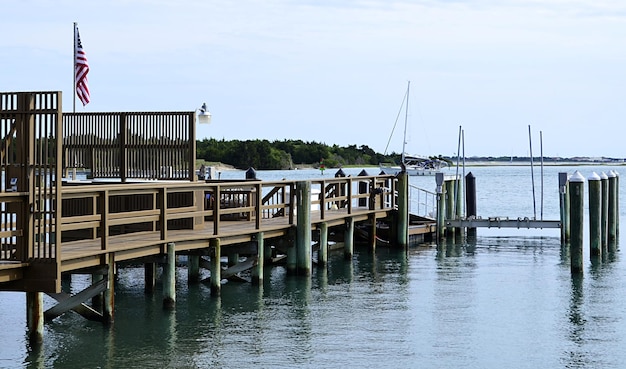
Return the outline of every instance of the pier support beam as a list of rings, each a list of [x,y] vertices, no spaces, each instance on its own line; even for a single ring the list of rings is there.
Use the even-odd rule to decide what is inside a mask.
[[[297,217],[296,253],[297,257],[297,274],[310,275],[312,262],[311,255],[312,251],[311,244],[311,183],[308,181],[298,181],[296,185]]]
[[[353,255],[354,233],[354,219],[350,217],[346,219],[346,227],[344,235],[344,256],[345,260],[352,260]]]
[[[326,266],[328,261],[328,224],[325,222],[321,222],[319,231],[320,233],[319,241],[318,262],[318,266]]]
[[[264,242],[264,236],[263,232],[259,232],[256,234],[257,252],[257,259],[256,264],[252,270],[252,284],[257,285],[263,285],[264,261],[265,260],[264,253],[265,249]]]
[[[176,299],[175,284],[175,265],[176,267],[175,258],[175,243],[167,243],[167,261],[163,268],[163,308],[170,309],[174,308]]]
[[[591,176],[588,177],[589,195],[589,217],[590,249],[590,255],[592,262],[595,261],[601,260],[602,254],[601,231],[601,215],[602,211],[601,192],[601,177],[594,172]]]
[[[31,345],[40,344],[43,340],[43,335],[44,331],[43,324],[44,320],[43,299],[43,292],[26,292],[27,316],[28,339]]]
[[[210,255],[210,286],[212,295],[219,296],[221,291],[221,247],[219,238],[214,238],[210,240],[209,257]]]
[[[398,207],[397,220],[396,243],[398,247],[404,248],[408,247],[408,238],[409,216],[409,177],[406,171],[402,171],[397,176],[397,188],[398,198],[397,203]]]
[[[584,203],[584,178],[580,172],[576,171],[569,180],[570,186],[570,195],[569,193],[570,203],[571,238],[570,245],[570,252],[571,272],[574,274],[578,274],[583,272],[583,239]]]
[[[200,256],[198,255],[188,255],[188,266],[187,264],[188,270],[188,283],[191,284],[198,282],[200,277]]]

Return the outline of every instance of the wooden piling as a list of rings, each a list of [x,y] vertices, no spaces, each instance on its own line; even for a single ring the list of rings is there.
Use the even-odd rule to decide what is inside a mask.
[[[43,324],[44,320],[43,299],[43,292],[26,292],[27,318],[28,340],[31,345],[37,345],[43,342],[44,327]]]
[[[97,311],[101,311],[103,306],[103,295],[101,294],[96,294],[96,295],[92,297],[91,302],[92,307]],[[92,283],[92,285],[94,285],[101,281],[104,277],[104,276],[101,271],[100,273],[96,272],[91,275]]]
[[[620,215],[619,196],[619,187],[620,189],[619,181],[620,181],[618,172],[614,170],[613,172],[615,175],[615,213],[616,211],[615,226],[616,230],[615,231],[616,237],[616,241],[619,236],[619,228],[620,218],[619,213]]]
[[[584,203],[584,178],[580,172],[576,171],[569,180],[570,187],[569,199],[570,197],[570,231],[571,235],[570,248],[571,273],[575,274],[583,272],[583,239]]]
[[[475,218],[477,215],[476,185],[476,179],[474,175],[470,172],[465,176],[466,196],[465,200],[466,204],[466,214],[467,218]],[[476,238],[476,228],[472,227],[467,229],[467,238]]]
[[[210,282],[211,294],[215,296],[219,296],[221,291],[221,253],[220,238],[212,238],[209,245],[210,267]]]
[[[239,263],[239,254],[237,253],[230,253],[232,254],[228,254],[228,262],[227,262],[229,267],[236,265]]]
[[[409,215],[409,177],[406,171],[402,171],[397,176],[397,188],[398,198],[397,203],[398,207],[397,214],[397,222],[396,243],[397,247],[408,248],[408,237]]]
[[[454,202],[454,184],[452,180],[448,180],[444,182],[445,192],[444,190],[445,196],[445,219],[453,219],[456,208]],[[451,239],[449,240],[454,240],[454,228],[445,227],[445,237]]]
[[[457,177],[454,181],[455,201],[455,209],[454,214],[455,214],[454,218],[459,219],[463,213],[463,193],[462,188],[463,184],[461,178],[457,176]],[[454,230],[455,234],[455,239],[461,239],[462,235],[462,228],[457,226]]]
[[[368,218],[369,228],[370,228],[369,235],[369,241],[368,239],[370,250],[371,252],[375,252],[376,248],[377,238],[377,224],[376,215],[374,214],[370,214]]]
[[[144,292],[147,294],[153,293],[156,283],[156,263],[153,262],[149,263],[144,263],[144,281],[145,279]]]
[[[617,194],[616,177],[615,172],[609,170],[608,177],[608,216],[607,220],[608,234],[608,248],[609,254],[616,251],[617,230],[616,225],[618,215],[617,212],[617,205],[616,200]]]
[[[114,320],[115,297],[115,261],[113,253],[109,253],[107,257],[107,272],[106,276],[107,280],[107,289],[103,293],[103,312],[102,312],[104,324],[112,324]]]
[[[559,203],[560,211],[561,233],[561,245],[565,245],[569,240],[569,212],[568,183],[568,174],[564,172],[560,172],[558,175],[559,187]]]
[[[602,172],[600,176],[601,178],[601,196],[602,200],[601,209],[601,236],[602,254],[604,258],[608,253],[608,206],[609,202],[608,187],[608,177],[606,173]]]
[[[326,266],[328,259],[328,224],[325,222],[321,222],[319,232],[320,232],[319,239],[318,264],[320,266]]]
[[[353,255],[354,233],[354,219],[351,217],[346,219],[345,231],[344,236],[344,260],[352,260]]]
[[[312,262],[311,257],[312,250],[311,243],[311,182],[307,181],[296,182],[297,219],[296,250],[296,269],[297,274],[310,275]]]
[[[444,239],[445,221],[445,198],[444,173],[436,173],[436,190],[437,212],[436,229],[436,233],[437,243]]]
[[[287,273],[291,275],[296,274],[297,268],[297,245],[296,247],[297,241],[296,242],[297,234],[297,226],[293,226],[289,229],[286,244],[287,242],[286,261],[286,265]]]
[[[187,256],[188,260],[187,264],[188,274],[188,283],[191,284],[198,282],[200,277],[200,256],[198,255],[189,255]]]
[[[176,265],[175,248],[175,244],[171,242],[166,245],[167,260],[163,267],[163,274],[162,272],[163,280],[163,308],[170,309],[174,308],[176,299],[175,292],[175,269]]]
[[[590,256],[593,262],[602,257],[601,227],[602,207],[601,192],[601,177],[594,172],[588,177],[589,195],[589,229],[590,251]]]
[[[252,283],[255,285],[263,285],[264,261],[264,253],[265,249],[264,242],[264,236],[263,232],[259,232],[255,235],[257,247],[257,261],[256,265],[252,268]]]

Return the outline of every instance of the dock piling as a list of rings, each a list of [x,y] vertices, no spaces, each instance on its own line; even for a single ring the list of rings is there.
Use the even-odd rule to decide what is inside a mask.
[[[198,255],[189,255],[187,256],[188,260],[187,264],[188,274],[188,283],[191,284],[195,283],[199,281],[200,273],[200,256]]]
[[[445,198],[444,173],[436,173],[436,183],[437,205],[437,209],[436,234],[437,242],[443,240],[444,236],[445,224],[444,226],[445,218]]]
[[[558,172],[559,190],[559,204],[560,210],[561,232],[561,244],[564,245],[569,241],[569,208],[568,185],[568,174],[565,172]]]
[[[298,274],[307,275],[311,274],[312,257],[311,236],[311,182],[307,181],[296,182],[297,219],[296,252],[296,269]]]
[[[319,231],[320,233],[319,240],[318,263],[319,266],[326,266],[328,259],[328,224],[325,222],[321,222]]]
[[[614,171],[609,171],[608,175],[608,219],[607,217],[608,225],[607,223],[608,231],[608,250],[610,254],[616,251],[617,229],[616,227],[618,214],[617,213],[617,205],[616,200],[617,196],[616,175]]]
[[[608,206],[609,202],[608,189],[608,175],[603,171],[600,175],[601,181],[601,228],[601,243],[603,259],[608,253]]]
[[[409,194],[409,177],[406,171],[402,171],[397,176],[398,181],[397,184],[397,189],[398,197],[397,204],[398,206],[396,243],[398,247],[404,248],[408,247],[408,236],[409,214],[409,202],[408,198]]]
[[[33,345],[40,344],[43,340],[44,329],[43,326],[44,321],[43,298],[43,292],[26,292],[27,316],[28,339],[30,344]]]
[[[221,288],[221,253],[220,238],[211,238],[209,245],[210,267],[210,282],[211,294],[215,296],[219,296]]]
[[[256,285],[263,285],[264,261],[265,260],[264,253],[265,249],[264,240],[264,236],[263,232],[259,232],[256,234],[257,252],[257,261],[256,265],[252,268],[252,283]]]
[[[584,178],[580,172],[576,171],[571,177],[569,181],[570,185],[570,191],[569,195],[570,201],[570,222],[571,229],[570,254],[571,272],[575,274],[583,272],[583,237],[584,205]]]
[[[344,260],[351,260],[353,256],[354,232],[354,218],[347,218],[346,220],[344,238]]]
[[[467,218],[477,217],[477,210],[476,187],[476,179],[474,175],[470,172],[465,176],[466,200],[465,198],[466,206],[466,214]],[[467,229],[467,238],[476,238],[476,227],[471,227]]]
[[[589,222],[590,244],[590,256],[593,262],[602,258],[601,227],[602,202],[601,200],[601,177],[594,172],[588,177],[589,195]]]
[[[163,267],[163,307],[166,309],[170,309],[174,308],[176,299],[175,292],[175,266],[176,268],[175,244],[171,242],[166,244],[167,259],[166,263]]]

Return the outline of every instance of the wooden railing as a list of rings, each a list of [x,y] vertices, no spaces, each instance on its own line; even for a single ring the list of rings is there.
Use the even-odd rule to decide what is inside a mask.
[[[268,181],[205,182],[160,182],[64,185],[62,193],[61,219],[57,221],[48,217],[35,232],[43,237],[56,238],[55,231],[61,231],[61,243],[84,240],[98,240],[102,250],[106,250],[110,237],[142,232],[159,232],[161,241],[168,242],[168,231],[184,229],[200,230],[218,238],[225,230],[224,225],[234,222],[251,222],[251,230],[261,231],[265,222],[280,217],[286,218],[285,224],[292,225],[295,221],[295,194],[298,181]],[[395,208],[395,180],[389,176],[367,176],[311,180],[311,209],[318,212],[321,220],[340,214],[334,210],[342,210],[341,214],[351,214],[355,209],[376,210],[391,210]],[[24,206],[24,193],[1,193],[0,198],[3,218],[0,233],[0,260],[25,261],[43,257],[54,259],[56,253],[33,250],[23,243],[18,242],[26,232],[10,213],[11,206]]]

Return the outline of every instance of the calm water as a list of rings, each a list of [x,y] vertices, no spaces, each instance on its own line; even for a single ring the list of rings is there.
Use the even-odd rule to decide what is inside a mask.
[[[163,311],[160,285],[152,296],[143,293],[143,269],[121,267],[116,292],[116,321],[111,329],[69,313],[46,325],[43,348],[29,351],[25,336],[25,299],[22,293],[0,293],[0,368],[85,368],[167,367],[174,368],[339,368],[343,367],[442,368],[622,368],[626,359],[626,268],[619,252],[602,265],[591,266],[586,248],[584,278],[571,278],[568,258],[561,252],[558,230],[479,229],[475,243],[414,246],[408,254],[379,248],[374,257],[366,248],[357,248],[352,262],[344,262],[341,254],[331,254],[328,270],[315,270],[311,278],[287,276],[282,266],[267,269],[263,288],[230,282],[223,285],[221,298],[212,297],[207,285],[186,286],[186,269],[179,268],[176,311]],[[536,207],[533,202],[529,167],[486,167],[465,169],[477,177],[479,215],[521,217],[541,214],[539,168],[535,168]],[[545,168],[544,219],[558,219],[558,172],[580,170],[586,178],[592,172],[619,168],[605,167]],[[317,176],[317,171],[257,173],[261,179]],[[434,178],[412,178],[412,184],[434,190]],[[88,281],[75,276],[72,288],[80,291]],[[224,172],[222,176],[243,178],[243,172]],[[361,170],[345,170],[354,175]],[[327,169],[326,177],[335,173]]]

